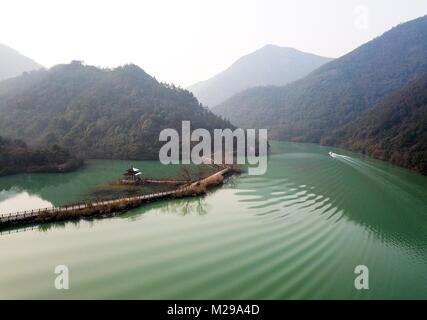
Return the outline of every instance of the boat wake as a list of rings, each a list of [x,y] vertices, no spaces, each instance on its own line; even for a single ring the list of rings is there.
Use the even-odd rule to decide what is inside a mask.
[[[347,156],[329,152],[329,154],[332,158],[336,159],[345,164],[350,166],[362,174],[368,177],[369,179],[374,180],[385,188],[389,189],[393,189],[397,192],[407,192],[408,189],[413,187],[406,185],[405,186],[405,182],[397,176],[390,173],[377,165],[374,165],[369,162]],[[413,193],[417,193],[417,190],[412,190]]]
[[[348,156],[338,154],[333,152],[329,152],[329,155],[334,158],[339,159],[347,160],[352,161],[356,162],[355,161],[354,159]]]
[[[371,169],[371,166],[363,161],[353,158],[349,156],[338,154],[333,152],[329,152],[329,155],[333,158],[353,167],[360,170],[365,171]]]

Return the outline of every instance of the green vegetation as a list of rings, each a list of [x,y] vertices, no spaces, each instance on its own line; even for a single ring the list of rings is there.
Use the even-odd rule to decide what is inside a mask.
[[[324,65],[303,79],[282,87],[261,87],[250,89],[236,95],[217,107],[213,108],[213,112],[230,120],[233,124],[246,128],[269,128],[269,138],[301,142],[328,143],[344,146],[349,145],[336,134],[333,139],[329,138],[337,129],[344,128],[360,117],[371,117],[365,113],[379,104],[377,115],[384,111],[380,102],[387,97],[400,90],[411,81],[427,73],[427,16],[420,18],[400,25],[344,56]],[[419,170],[418,163],[425,161],[425,144],[421,143],[422,136],[418,131],[414,131],[411,138],[423,150],[397,149],[404,146],[388,140],[389,147],[382,146],[382,150],[389,148],[397,152],[414,153],[410,158],[417,159],[415,165],[412,160],[392,161]],[[378,147],[375,139],[381,139],[380,131],[388,128],[378,128],[378,137],[371,137],[372,148]],[[395,153],[387,152],[378,157],[387,160],[397,157]],[[413,124],[405,120],[399,130],[409,131]],[[373,156],[381,151],[369,151]],[[356,140],[351,145],[357,145]]]
[[[70,64],[56,66],[49,70],[42,70],[0,83],[0,135],[24,140],[30,145],[47,147],[56,144],[66,148],[72,153],[84,158],[123,159],[158,159],[158,151],[162,144],[158,141],[159,133],[164,127],[180,130],[183,120],[190,120],[193,128],[204,128],[209,130],[232,127],[229,123],[202,107],[190,92],[172,85],[160,83],[135,65],[128,65],[111,70],[87,66],[75,60]]]
[[[0,137],[0,176],[10,174],[22,172],[64,172],[72,170],[84,164],[81,160],[74,157],[67,151],[55,145],[48,149],[31,149],[23,142],[19,140],[11,140]]]
[[[425,75],[414,81],[400,91],[385,99],[355,121],[335,132],[323,140],[322,144],[334,145],[369,155],[382,160],[387,160],[397,165],[414,169],[427,175],[427,72]]]

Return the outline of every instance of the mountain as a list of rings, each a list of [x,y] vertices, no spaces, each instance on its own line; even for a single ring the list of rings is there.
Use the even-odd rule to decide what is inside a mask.
[[[11,48],[0,43],[0,81],[8,78],[15,77],[20,75],[24,72],[26,72],[42,68],[42,66],[29,58],[22,55],[18,52]]]
[[[324,139],[323,143],[337,146],[366,154],[382,160],[386,160],[398,165],[416,170],[427,175],[427,73],[406,86],[400,91],[389,96],[362,115],[358,119],[338,130]]]
[[[319,56],[299,51],[292,48],[281,47],[273,45],[267,45],[256,51],[241,58],[234,63],[226,70],[205,81],[200,82],[188,88],[203,104],[212,107],[224,101],[233,95],[248,88],[258,86],[275,85],[279,86],[287,84],[305,76],[325,63],[331,61],[332,59]]]
[[[18,140],[6,139],[0,136],[0,176],[10,174],[25,172],[64,172],[72,170],[82,165],[82,161],[76,158],[67,151],[57,146],[53,146],[48,149],[33,149],[28,147],[23,141]]]
[[[158,150],[163,143],[158,142],[159,132],[165,128],[173,128],[180,131],[183,120],[190,120],[192,128],[205,128],[209,130],[232,127],[229,123],[216,116],[202,106],[190,92],[172,85],[162,84],[135,65],[128,65],[111,70],[87,66],[76,60],[69,64],[59,65],[47,70],[41,70],[0,82],[0,135],[22,140],[33,146],[50,146],[55,144],[68,149],[74,154],[84,158],[137,159],[158,159]]]
[[[352,122],[359,116],[377,104],[386,97],[403,88],[406,84],[427,72],[427,16],[400,25],[342,57],[326,64],[302,79],[282,87],[262,87],[249,89],[237,94],[213,109],[213,112],[228,119],[235,125],[248,128],[269,128],[269,137],[286,140],[318,143],[329,135],[335,130]]]

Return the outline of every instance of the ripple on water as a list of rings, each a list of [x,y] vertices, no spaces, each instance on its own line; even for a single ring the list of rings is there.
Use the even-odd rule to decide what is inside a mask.
[[[278,145],[282,153],[270,156],[268,171],[264,176],[242,176],[230,184],[200,199],[175,200],[144,206],[120,217],[89,223],[69,224],[3,237],[0,270],[0,287],[7,288],[10,297],[55,298],[57,293],[52,289],[50,269],[59,262],[68,264],[73,275],[73,288],[67,297],[78,298],[132,298],[221,299],[374,298],[427,298],[427,222],[426,179],[397,168],[350,155],[341,159],[330,157],[327,149],[317,146],[284,143]],[[88,170],[86,179],[70,176],[65,190],[82,189],[95,178],[100,183],[111,180],[111,170],[124,168],[123,162],[93,162]],[[361,292],[354,289],[354,267],[361,264],[367,265],[372,275],[370,292]],[[52,203],[59,191],[45,187],[43,198]],[[15,196],[0,192],[0,203]],[[18,250],[22,245],[26,247],[25,256]],[[25,290],[21,285],[25,279]],[[333,150],[339,156],[341,151]]]

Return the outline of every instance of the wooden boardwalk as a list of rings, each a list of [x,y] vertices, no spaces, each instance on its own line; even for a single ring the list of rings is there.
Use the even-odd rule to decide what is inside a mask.
[[[44,208],[33,210],[24,211],[5,214],[0,215],[0,226],[7,224],[13,224],[13,222],[18,222],[21,220],[25,220],[38,217],[42,214],[52,214],[64,212],[68,212],[90,208],[91,209],[99,207],[107,206],[117,204],[115,203],[129,202],[137,200],[146,200],[146,202],[156,199],[160,198],[164,198],[178,192],[178,189],[173,191],[163,192],[131,197],[113,199],[109,200],[92,202],[88,203],[81,203],[63,206],[55,207]]]
[[[140,206],[145,203],[162,199],[180,197],[191,195],[195,187],[216,176],[223,176],[231,170],[228,166],[206,178],[192,183],[190,185],[178,188],[170,191],[154,193],[130,197],[125,197],[107,200],[84,203],[79,203],[70,205],[18,212],[3,214],[0,215],[0,228],[16,225],[21,225],[54,221],[77,219],[88,217],[102,216],[106,216]]]

